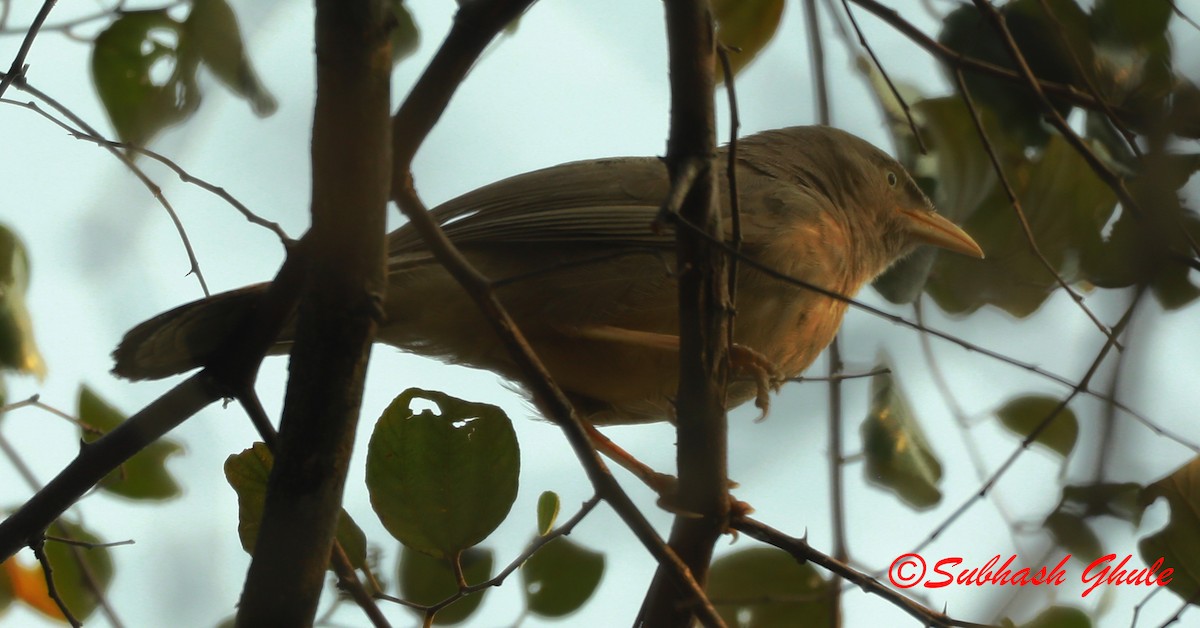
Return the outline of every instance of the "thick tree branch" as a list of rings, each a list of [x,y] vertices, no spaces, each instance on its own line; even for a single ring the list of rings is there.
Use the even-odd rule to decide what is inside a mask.
[[[309,625],[313,620],[329,559],[358,416],[368,355],[378,321],[383,290],[387,195],[390,178],[389,84],[391,65],[387,4],[378,0],[318,0],[316,24],[317,90],[312,147],[313,178],[312,227],[303,244],[308,270],[300,305],[277,456],[269,479],[263,517],[238,615],[238,626]]]
[[[677,400],[677,461],[679,480],[677,507],[688,514],[675,516],[669,545],[683,559],[697,582],[705,583],[715,542],[728,527],[729,507],[727,465],[726,384],[728,376],[729,322],[730,305],[725,255],[711,240],[681,229],[677,233],[677,274],[679,285],[680,370]],[[708,0],[667,0],[664,5],[670,58],[671,98],[671,128],[666,160],[672,183],[672,197],[683,199],[679,212],[685,220],[700,226],[710,237],[723,238],[715,162],[714,68],[717,62],[714,26]],[[644,599],[638,625],[660,627],[691,626],[694,615],[688,592],[675,587],[665,566],[660,567]]]

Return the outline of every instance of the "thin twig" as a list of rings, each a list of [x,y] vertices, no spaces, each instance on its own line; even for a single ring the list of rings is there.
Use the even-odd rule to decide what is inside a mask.
[[[1087,91],[1101,106],[1102,111],[1118,132],[1136,157],[1140,159],[1143,155],[1141,150],[1136,141],[1134,134],[1115,113],[1108,102],[1100,93],[1092,78],[1090,69],[1085,67],[1068,35],[1064,26],[1049,4],[1048,0],[1039,0],[1043,10],[1055,25],[1059,39],[1066,49],[1077,74],[1083,82]]]
[[[210,292],[189,238],[177,213],[163,194],[161,188],[150,179],[141,168],[134,163],[130,157],[119,150],[111,147],[103,147],[133,173],[165,210],[172,221],[185,249],[190,264],[189,273],[195,275],[204,295],[210,297]],[[15,84],[19,90],[29,93],[49,106],[91,136],[102,137],[102,135],[72,111],[48,95],[35,88],[26,81],[23,80]],[[27,108],[53,119],[33,103],[21,103],[6,99],[2,102]]]
[[[552,379],[496,296],[487,279],[476,271],[433,220],[413,188],[411,168],[413,156],[444,111],[450,99],[482,51],[501,29],[531,5],[533,0],[480,0],[460,6],[450,33],[393,117],[393,199],[425,241],[429,250],[474,300],[513,359],[521,378],[542,414],[560,426],[598,494],[607,501],[660,564],[671,566],[677,584],[697,600],[705,600],[702,589],[679,558],[666,544],[620,487],[593,448],[571,404]],[[708,625],[721,625],[721,620],[709,603],[696,608],[699,617]]]
[[[25,61],[34,41],[50,12],[58,0],[44,0],[42,5],[34,20],[28,29],[8,72],[0,80],[0,98],[4,94],[10,85],[15,81],[24,81],[26,68]]]
[[[845,563],[814,549],[805,539],[793,537],[749,517],[740,517],[731,522],[734,529],[760,541],[786,551],[799,561],[811,562],[856,585],[865,592],[876,595],[929,626],[950,627],[982,628],[987,625],[954,619],[924,606],[889,588],[867,574],[853,568]]]
[[[467,584],[460,586],[459,590],[445,599],[432,605],[420,605],[387,595],[381,596],[382,599],[403,605],[423,613],[427,616],[434,614],[449,605],[468,595],[482,591],[488,588],[501,586],[510,575],[523,565],[539,550],[551,541],[569,535],[573,530],[601,501],[600,495],[594,495],[583,503],[579,511],[562,524],[545,535],[534,538],[519,555],[509,562],[507,566],[494,576],[485,581],[474,584]]]
[[[1068,388],[1073,388],[1078,384],[1070,379],[1029,362],[1016,359],[997,351],[985,348],[955,335],[914,322],[876,307],[781,272],[776,269],[718,243],[727,255],[738,255],[741,262],[777,280],[812,291],[894,324],[924,332],[968,350],[1031,373]],[[1200,445],[1192,443],[1180,435],[1162,427],[1122,402],[1111,400],[1122,410],[1158,434],[1200,454]],[[1108,396],[1085,387],[1080,393],[1104,401],[1111,401]],[[678,218],[674,224],[699,232],[695,226]]]
[[[67,537],[63,537],[47,534],[43,537],[48,541],[53,541],[89,550],[101,548],[108,548],[135,544],[134,540],[130,539],[119,541],[99,543],[94,543],[77,540]]]
[[[53,569],[44,550],[44,539],[39,539],[30,545],[42,569],[47,589],[47,596],[54,601],[66,621],[75,627],[79,627],[83,624],[75,617],[59,594],[53,576]]]
[[[850,0],[857,5],[872,13],[931,54],[952,66],[997,77],[1006,80],[1019,83],[1025,83],[1026,79],[1012,70],[965,55],[946,46],[926,34],[902,17],[896,10],[881,4],[875,0]],[[1038,85],[1044,90],[1079,106],[1100,111],[1103,106],[1089,95],[1070,85],[1036,79]],[[1118,108],[1113,110],[1123,117],[1129,114],[1122,109]]]
[[[865,37],[858,24],[849,5],[849,0],[842,0],[842,4],[860,43],[866,51],[881,74],[893,96],[898,102],[904,113],[912,133],[916,141],[921,154],[927,153],[927,148],[923,140],[919,129],[912,115],[909,105],[895,86],[890,77]]]
[[[1009,180],[985,128],[979,111],[971,95],[960,68],[956,68],[954,74],[960,94],[970,114],[978,135],[1015,213],[1019,225],[1032,252],[1047,271],[1100,331],[1108,338],[1114,340],[1112,332],[1091,310],[1084,302],[1083,297],[1066,282],[1042,252],[1016,193]],[[1119,350],[1123,348],[1118,341],[1115,346]]]
[[[1115,173],[1086,143],[1070,126],[1048,97],[1040,82],[1036,77],[1016,42],[1003,15],[987,0],[973,0],[974,4],[989,20],[1001,38],[1010,56],[1017,66],[1027,85],[1038,99],[1049,121],[1084,160],[1098,177],[1116,193],[1123,206],[1145,220],[1148,216],[1139,203],[1129,191],[1122,178]],[[1178,231],[1187,241],[1194,254],[1200,256],[1200,245],[1182,225]]]
[[[1136,308],[1130,306],[1115,327],[1113,337],[1105,342],[1085,374],[1072,388],[1069,394],[1061,401],[1029,432],[1018,446],[1009,456],[973,494],[941,523],[913,551],[919,553],[962,516],[976,501],[985,497],[996,484],[1013,466],[1022,453],[1032,445],[1037,439],[1067,407],[1072,400],[1086,389],[1110,350],[1115,347],[1114,339],[1127,326]]]

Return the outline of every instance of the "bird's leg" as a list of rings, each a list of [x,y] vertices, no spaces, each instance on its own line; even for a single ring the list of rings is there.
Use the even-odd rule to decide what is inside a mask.
[[[772,361],[757,350],[735,343],[730,348],[730,366],[736,375],[748,375],[756,382],[756,394],[755,405],[766,415],[770,403],[769,394],[772,390],[778,390],[785,379],[784,375]],[[635,346],[674,352],[679,352],[680,338],[676,335],[636,330],[607,325],[594,325],[561,329],[562,333],[592,340],[615,342]]]
[[[657,472],[605,436],[593,425],[589,421],[583,420],[583,425],[593,445],[593,448],[632,474],[657,493],[665,500],[674,495],[677,489],[677,479],[673,476]]]

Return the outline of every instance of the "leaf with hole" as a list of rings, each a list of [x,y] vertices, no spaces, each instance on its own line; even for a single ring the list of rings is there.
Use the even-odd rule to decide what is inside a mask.
[[[801,564],[786,552],[774,548],[758,547],[732,553],[720,558],[713,563],[707,587],[707,593],[727,625],[743,628],[822,628],[830,626],[834,611],[829,593],[830,583],[823,579],[811,563]]]
[[[510,419],[496,406],[463,401],[443,393],[412,388],[395,398],[378,420],[368,446],[366,479],[373,507],[389,533],[408,546],[436,557],[449,557],[482,541],[504,520],[516,498],[520,463],[519,449]],[[427,410],[415,411],[412,403],[420,399],[438,406],[440,415]]]
[[[536,551],[521,568],[521,575],[528,608],[533,613],[547,617],[562,617],[580,609],[596,590],[605,571],[605,558],[603,554],[584,547],[564,537],[557,537]]]
[[[407,601],[428,606],[436,604],[457,593],[459,588],[449,559],[434,558],[424,553],[403,546],[399,563],[399,587],[401,595]],[[493,553],[489,550],[476,547],[463,551],[459,560],[467,584],[477,584],[491,579],[494,560]],[[464,597],[437,612],[432,623],[440,625],[456,624],[468,619],[478,608],[488,588]]]
[[[196,84],[195,65],[185,63],[179,48],[184,37],[182,25],[171,17],[166,10],[125,11],[95,38],[92,56],[92,78],[102,103],[120,139],[133,145],[143,146],[164,129],[189,117],[199,107],[200,93]]]

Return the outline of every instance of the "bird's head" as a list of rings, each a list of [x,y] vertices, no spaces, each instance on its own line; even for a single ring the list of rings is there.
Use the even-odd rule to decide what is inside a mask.
[[[930,201],[899,162],[869,143],[847,132],[824,126],[803,126],[770,131],[759,135],[773,154],[767,161],[781,170],[772,174],[787,176],[831,201],[831,210],[841,212],[855,239],[865,268],[877,273],[921,245],[931,245],[975,258],[984,258],[983,250],[965,231],[935,211]]]

